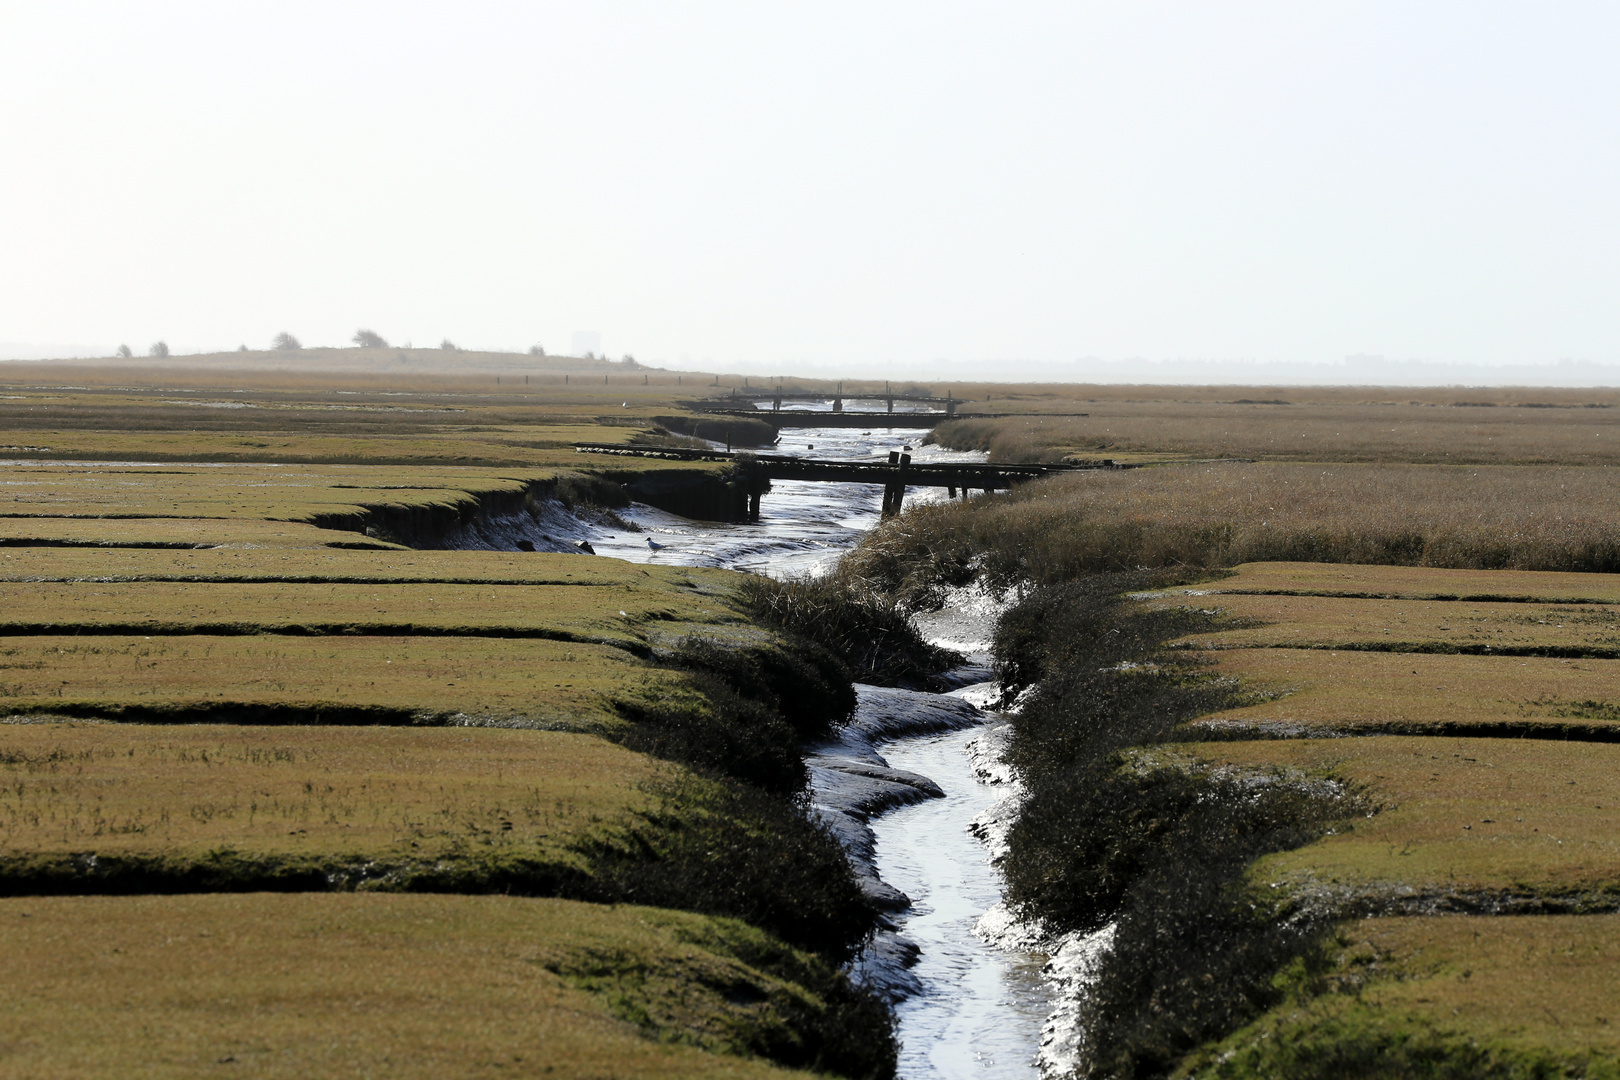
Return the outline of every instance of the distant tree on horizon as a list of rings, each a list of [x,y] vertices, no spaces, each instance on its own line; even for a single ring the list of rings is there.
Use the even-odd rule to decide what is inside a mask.
[[[531,346],[528,351],[530,356],[541,357],[546,357],[546,352],[542,345],[536,344]]]
[[[363,328],[356,331],[352,341],[361,348],[388,348],[388,342],[379,334],[372,330]]]
[[[249,351],[249,350],[245,343],[241,343],[236,351],[245,353]]]
[[[133,352],[127,344],[120,344],[116,351],[116,355],[122,358],[130,358]]]
[[[454,352],[461,350],[449,339],[447,338],[442,340],[439,346],[441,350]]]
[[[151,357],[158,358],[167,358],[170,354],[170,349],[166,342],[159,340],[150,346],[148,352]]]
[[[297,338],[283,330],[272,339],[272,349],[279,351],[296,351],[302,348],[301,344]]]

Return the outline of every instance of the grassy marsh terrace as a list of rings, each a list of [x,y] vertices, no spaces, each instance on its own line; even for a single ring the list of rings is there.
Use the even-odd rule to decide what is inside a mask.
[[[637,460],[633,470],[574,453],[574,441],[676,440],[654,417],[682,417],[693,379],[595,362],[456,354],[452,370],[423,371],[442,356],[393,350],[352,370],[301,371],[278,356],[202,358],[191,368],[2,365],[0,487],[0,947],[7,953],[0,1074],[42,1077],[194,1076],[247,1067],[257,1075],[759,1077],[808,1071],[859,1078],[891,1076],[895,1052],[886,1008],[838,971],[874,921],[837,844],[805,816],[800,746],[846,716],[854,698],[838,659],[760,625],[730,572],[635,565],[576,552],[547,522],[612,519],[638,479],[657,473],[708,484],[724,466]]]

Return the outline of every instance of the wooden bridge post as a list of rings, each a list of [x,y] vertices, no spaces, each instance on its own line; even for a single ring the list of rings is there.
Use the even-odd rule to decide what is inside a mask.
[[[897,473],[896,478],[885,486],[882,514],[885,518],[898,514],[902,508],[905,490],[905,474],[911,460],[910,455],[892,451],[889,455],[889,463],[896,468]]]
[[[896,511],[895,485],[890,482],[885,485],[883,497],[881,516],[887,518],[893,515]],[[888,455],[888,461],[890,465],[898,468],[900,457],[899,451],[890,451]]]

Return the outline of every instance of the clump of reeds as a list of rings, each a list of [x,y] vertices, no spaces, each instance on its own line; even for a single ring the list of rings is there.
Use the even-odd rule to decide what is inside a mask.
[[[590,877],[566,895],[602,903],[635,903],[739,918],[794,945],[844,964],[877,925],[877,913],[854,882],[843,847],[801,800],[791,801],[737,781],[710,781],[687,775],[647,784],[655,804],[630,828],[602,832],[575,845],[589,864]]]
[[[1034,482],[1004,497],[920,506],[885,523],[849,558],[845,570],[902,597],[917,596],[939,580],[959,579],[969,565],[997,586],[1071,580],[1083,575],[1151,567],[1202,571],[1256,561],[1340,562],[1458,568],[1620,572],[1620,475],[1599,469],[1386,465],[1228,464],[1179,465],[1127,471],[1090,472]]]
[[[877,589],[853,574],[837,573],[820,578],[804,577],[782,580],[753,576],[744,579],[739,590],[745,607],[756,619],[827,649],[846,663],[856,681],[878,685],[926,686],[931,678],[960,659],[956,654],[929,644],[909,621],[907,608],[890,593]]]
[[[1164,649],[1166,643],[1214,616],[1184,609],[1153,609],[1122,600],[1122,591],[1154,584],[1154,574],[1111,575],[1035,590],[1007,612],[998,628],[995,648],[999,672],[1013,686],[1038,687],[1015,717],[1006,760],[1019,771],[1025,796],[1010,834],[1005,868],[1009,900],[1024,914],[1058,930],[1090,930],[1112,919],[1118,927],[1087,996],[1085,1023],[1089,1046],[1080,1073],[1085,1076],[1145,1077],[1166,1075],[1191,1048],[1232,1031],[1276,1000],[1273,976],[1291,962],[1319,959],[1326,918],[1276,919],[1272,901],[1255,896],[1244,876],[1259,856],[1309,843],[1341,817],[1366,810],[1356,792],[1274,771],[1257,777],[1190,768],[1165,751],[1161,761],[1131,748],[1173,740],[1182,721],[1237,702],[1239,690]]]
[[[1294,402],[1245,396],[1225,401],[1196,400],[1185,388],[1161,388],[1161,393],[1148,399],[1087,402],[1081,415],[1043,415],[1037,412],[991,418],[969,418],[942,424],[930,438],[950,448],[987,450],[993,461],[1046,461],[1068,456],[1092,458],[1138,455],[1302,461],[1480,464],[1611,464],[1620,462],[1620,414],[1613,410],[1611,392],[1589,392],[1584,403],[1565,394],[1559,401],[1462,401],[1455,391],[1438,399],[1431,391],[1420,395],[1428,400]]]

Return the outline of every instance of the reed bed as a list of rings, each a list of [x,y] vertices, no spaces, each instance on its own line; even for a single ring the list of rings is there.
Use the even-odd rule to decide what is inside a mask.
[[[1051,461],[1060,459],[1162,455],[1320,461],[1591,465],[1620,463],[1620,409],[1547,403],[1541,409],[1518,405],[1394,403],[1271,405],[1166,400],[1086,404],[1087,417],[1024,416],[950,422],[935,430],[933,440],[950,448],[988,450],[993,461]]]
[[[1620,579],[1610,575],[1531,571],[1452,569],[1428,567],[1307,563],[1263,562],[1240,565],[1217,581],[1167,590],[1165,595],[1258,595],[1404,599],[1429,601],[1528,602],[1597,605],[1620,604]]]
[[[1096,572],[1169,567],[1201,571],[1259,561],[1395,564],[1452,568],[1611,572],[1620,571],[1620,477],[1606,469],[1227,463],[1193,464],[1059,477],[1030,484],[1006,497],[917,507],[883,525],[848,560],[848,573],[920,601],[937,594],[938,584],[963,581],[981,569],[993,586],[1061,581]]]
[[[985,405],[1003,411],[1100,410],[1115,406],[1177,402],[1213,406],[1313,406],[1358,407],[1409,405],[1478,407],[1620,407],[1620,389],[1608,387],[1511,387],[1326,385],[1211,385],[958,382],[933,384],[933,394],[942,399],[947,392],[971,405],[975,412]]]

